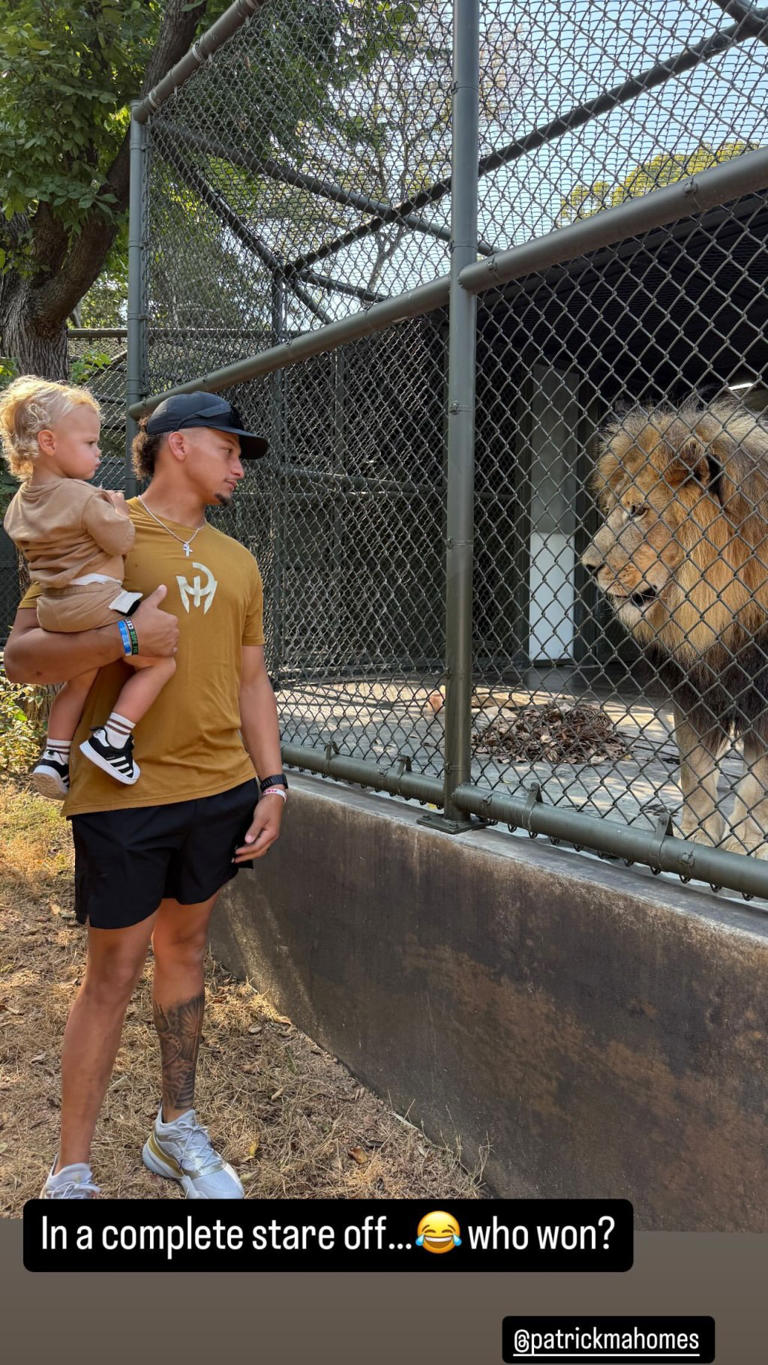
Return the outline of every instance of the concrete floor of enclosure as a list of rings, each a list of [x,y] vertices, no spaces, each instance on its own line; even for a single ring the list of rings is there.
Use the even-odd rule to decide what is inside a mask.
[[[570,804],[583,813],[647,827],[654,826],[662,808],[676,820],[682,802],[671,705],[662,695],[586,686],[568,669],[532,670],[518,684],[476,685],[473,698],[472,733],[477,736],[497,719],[514,718],[516,708],[558,702],[568,708],[577,702],[604,711],[629,750],[625,758],[573,763],[507,761],[486,753],[476,753],[472,763],[472,781],[482,787],[519,795],[533,781],[540,783],[543,801],[551,805]],[[369,762],[385,770],[393,768],[399,755],[410,755],[416,772],[442,777],[444,713],[434,712],[428,701],[440,681],[404,676],[381,682],[365,678],[306,681],[284,684],[277,693],[285,742],[323,751],[332,739],[341,754]],[[727,819],[733,804],[735,787],[744,770],[740,746],[735,743],[720,762],[720,808]]]

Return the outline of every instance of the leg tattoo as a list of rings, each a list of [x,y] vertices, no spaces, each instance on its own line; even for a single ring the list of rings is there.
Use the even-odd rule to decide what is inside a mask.
[[[172,1109],[184,1110],[193,1106],[196,1063],[202,1028],[205,996],[203,991],[195,998],[165,1009],[154,1000],[153,1009],[155,1026],[160,1040],[163,1087],[163,1114]]]

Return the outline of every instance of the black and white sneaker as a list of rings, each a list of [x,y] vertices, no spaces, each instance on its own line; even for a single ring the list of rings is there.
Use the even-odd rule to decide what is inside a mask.
[[[31,774],[31,781],[38,793],[45,797],[56,800],[64,799],[69,792],[69,768],[68,761],[58,754],[46,749],[41,756]]]
[[[124,747],[116,748],[109,743],[103,726],[91,731],[89,738],[80,745],[80,751],[93,763],[118,781],[126,785],[134,785],[140,774],[140,770],[132,757],[133,737],[128,735]]]

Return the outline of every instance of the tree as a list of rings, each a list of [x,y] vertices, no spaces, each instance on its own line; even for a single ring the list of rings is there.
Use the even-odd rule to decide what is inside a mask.
[[[352,184],[363,182],[373,198],[392,203],[403,202],[451,173],[452,24],[445,0],[425,0],[405,7],[408,14],[397,43],[381,53],[342,92],[338,128],[347,145],[346,174]],[[508,13],[500,14],[495,7],[480,7],[479,126],[481,140],[488,140],[490,131],[503,129],[514,110],[514,100],[520,89],[523,46],[521,31]],[[373,290],[411,228],[399,220],[380,229],[375,238],[375,252],[369,266],[368,287]],[[318,170],[327,172],[320,159]]]
[[[703,143],[691,153],[661,153],[634,168],[627,177],[617,184],[602,180],[587,184],[578,182],[562,201],[555,225],[561,227],[575,221],[589,217],[603,209],[614,207],[632,198],[640,197],[653,190],[673,183],[687,176],[696,174],[757,148],[759,144],[752,142],[734,141],[721,144],[717,149]]]
[[[188,49],[197,32],[209,26],[228,5],[225,0],[14,0],[5,0],[0,42],[0,196],[5,217],[0,226],[0,350],[22,368],[57,378],[66,376],[66,321],[99,277],[104,287],[89,297],[78,318],[83,323],[119,319],[121,286],[125,276],[126,218],[129,184],[129,101],[147,92]],[[252,148],[295,150],[304,120],[315,121],[343,82],[372,59],[412,8],[397,0],[289,0],[264,9],[258,44],[243,66],[234,48],[224,47],[210,66],[215,78],[211,120],[224,144],[234,134],[243,138],[244,107],[250,108]]]
[[[225,9],[225,0],[148,0],[128,0],[118,5],[99,0],[6,0],[0,39],[0,194],[5,218],[0,227],[0,323],[3,352],[14,357],[21,368],[59,379],[67,376],[65,322],[102,270],[124,222],[129,186],[129,101],[150,89],[185,54],[199,28],[211,23]]]

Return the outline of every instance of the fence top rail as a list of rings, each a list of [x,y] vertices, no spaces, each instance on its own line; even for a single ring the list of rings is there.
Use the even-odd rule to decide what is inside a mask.
[[[248,18],[265,4],[268,0],[236,0],[220,18],[194,42],[188,52],[153,88],[149,93],[132,106],[132,115],[135,121],[143,123],[166,102],[175,91],[243,25]]]
[[[768,188],[768,148],[762,148],[567,226],[542,237],[463,268],[460,284],[471,293],[494,289],[514,279],[543,270],[704,211],[732,199]],[[137,419],[148,414],[169,395],[200,390],[215,391],[268,374],[406,319],[443,306],[448,302],[450,277],[446,274],[416,288],[253,355],[143,399],[129,407],[130,416]]]
[[[168,396],[201,390],[213,392],[262,376],[387,327],[394,323],[446,306],[449,294],[449,276],[443,276],[413,290],[354,313],[348,316],[227,366],[150,396],[130,406],[128,410],[130,416],[137,419],[151,412]]]
[[[85,328],[79,327],[67,328],[67,337],[77,339],[91,339],[106,338],[125,339],[127,335],[127,328],[123,327]]]

